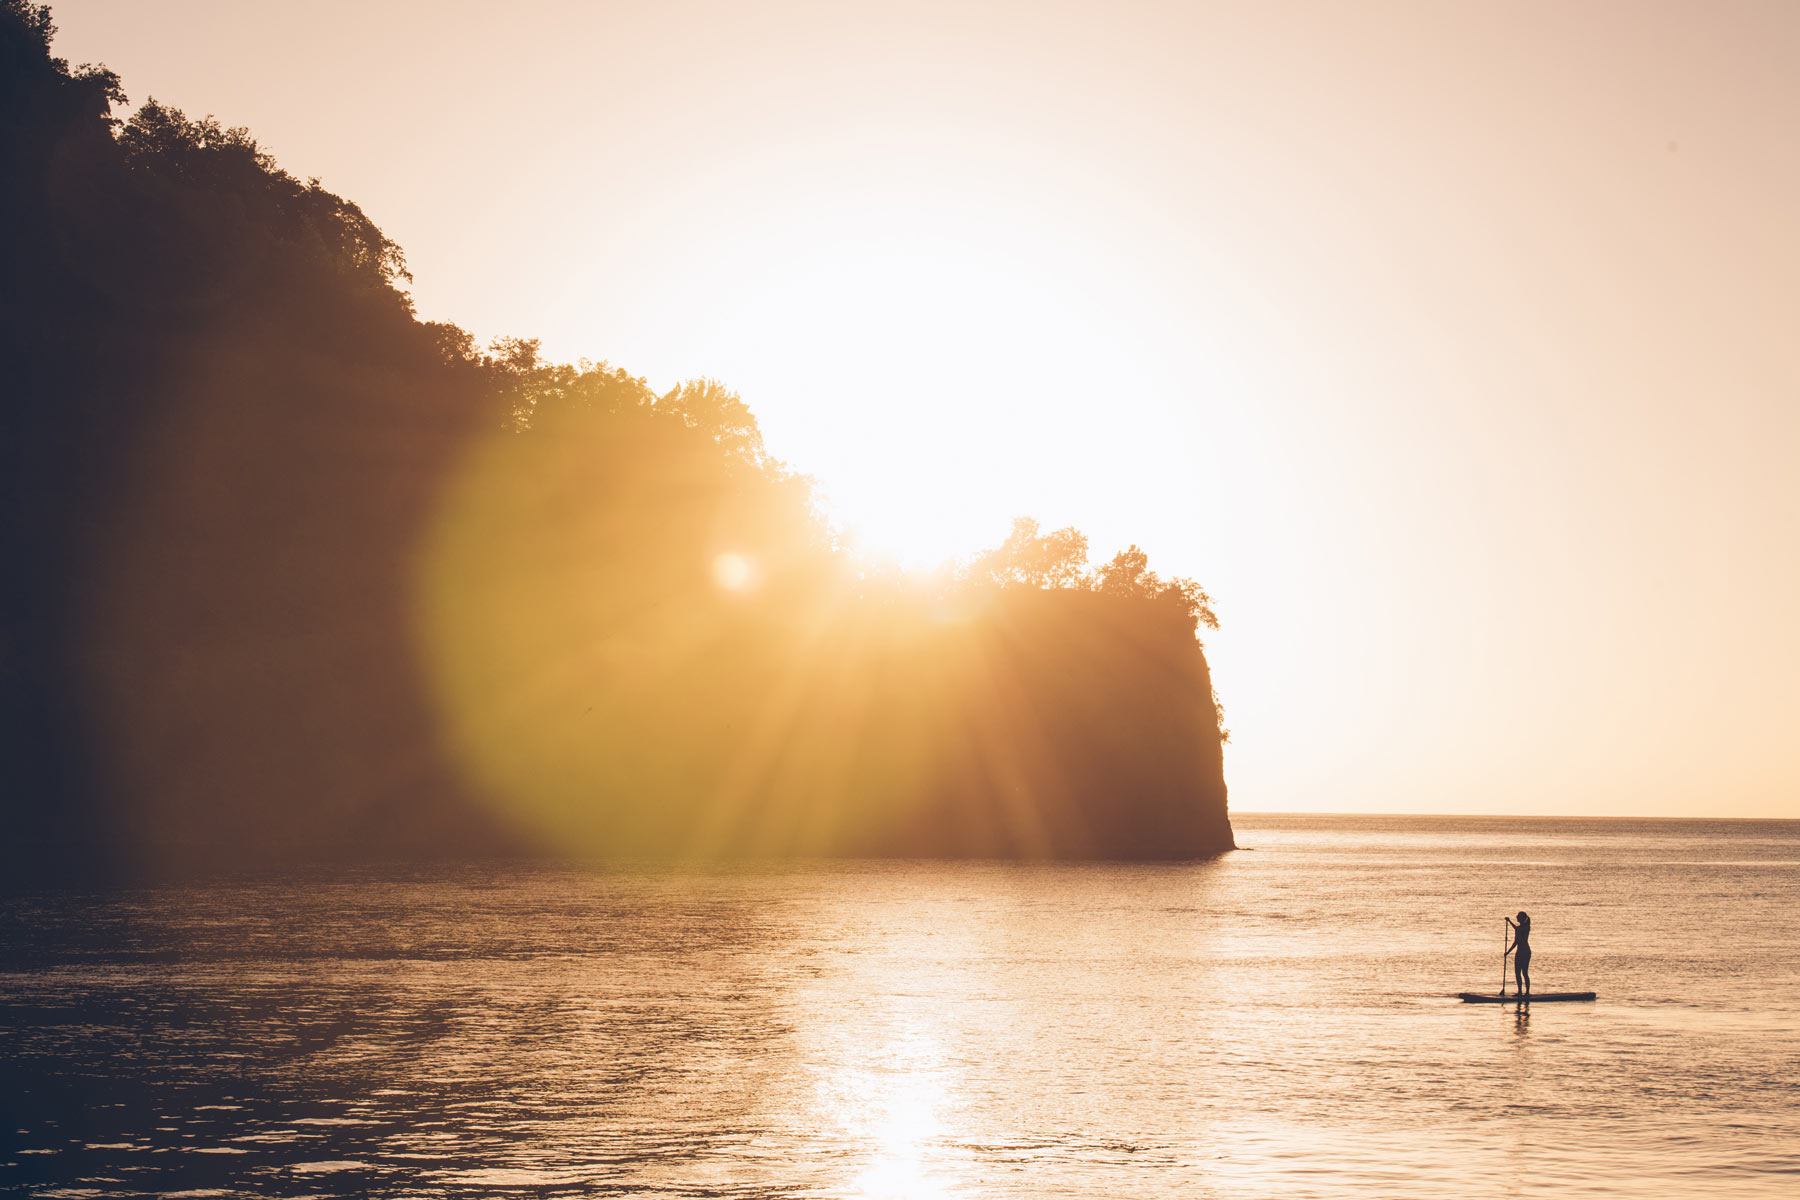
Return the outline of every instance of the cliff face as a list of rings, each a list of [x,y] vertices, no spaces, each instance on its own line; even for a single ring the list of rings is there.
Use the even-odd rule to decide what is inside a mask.
[[[1187,623],[1158,602],[1070,591],[1008,590],[977,616],[967,630],[951,634],[970,657],[944,702],[938,787],[896,834],[896,845],[931,853],[1091,859],[1182,859],[1214,854],[1232,848],[1219,728],[1208,664]]]
[[[857,786],[871,806],[866,824],[844,831],[840,846],[849,853],[1063,859],[1185,859],[1232,849],[1219,732],[1209,668],[1187,622],[1161,603],[1068,590],[1010,589],[967,600],[865,651],[864,669],[881,693],[871,697]]]

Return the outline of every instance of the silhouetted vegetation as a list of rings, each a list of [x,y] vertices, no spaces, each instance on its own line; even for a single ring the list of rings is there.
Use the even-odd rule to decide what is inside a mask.
[[[551,365],[523,338],[479,348],[463,329],[415,319],[403,254],[354,204],[283,172],[249,134],[148,101],[125,121],[118,77],[53,58],[48,10],[8,0],[0,5],[0,223],[4,223],[4,413],[0,694],[10,871],[168,867],[325,855],[540,850],[577,854],[701,852],[1185,856],[1228,847],[1218,725],[1197,627],[1217,627],[1209,596],[1191,581],[1158,579],[1136,546],[1091,569],[1083,536],[1020,521],[1006,542],[930,588],[885,579],[838,550],[804,480],[767,454],[749,408],[714,380],[662,392],[608,364]]]

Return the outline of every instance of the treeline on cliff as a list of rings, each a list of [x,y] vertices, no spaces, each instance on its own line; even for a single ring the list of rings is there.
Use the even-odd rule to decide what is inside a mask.
[[[540,362],[535,343],[511,338],[480,349],[463,330],[415,318],[403,253],[353,204],[281,170],[249,134],[148,101],[127,119],[118,78],[54,58],[48,10],[7,0],[0,7],[0,220],[5,228],[0,466],[4,479],[0,741],[6,756],[4,866],[12,876],[266,863],[354,854],[912,853],[1023,856],[1183,857],[1228,847],[1218,716],[1197,627],[1216,625],[1208,596],[1190,581],[1158,579],[1136,547],[1093,569],[1082,537],[1021,522],[1002,546],[931,580],[880,573],[837,547],[805,481],[768,455],[750,410],[723,385],[697,380],[662,394],[618,368]]]

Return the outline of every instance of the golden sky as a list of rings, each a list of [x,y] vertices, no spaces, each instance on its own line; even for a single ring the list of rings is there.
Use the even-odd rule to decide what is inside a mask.
[[[552,357],[608,359],[663,385],[711,374],[745,395],[776,453],[817,477],[864,545],[918,563],[996,542],[1017,513],[1089,531],[1099,556],[1138,541],[1162,570],[1197,576],[1215,596],[1225,626],[1207,639],[1233,735],[1226,762],[1234,809],[1800,816],[1800,481],[1800,3],[1148,3],[441,2],[60,0],[58,54],[121,71],[127,92],[249,127],[287,169],[353,199],[409,253],[420,314],[491,335],[540,336]]]

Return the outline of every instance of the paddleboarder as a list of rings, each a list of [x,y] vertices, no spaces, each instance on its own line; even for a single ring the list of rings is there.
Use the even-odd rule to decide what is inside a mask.
[[[1519,911],[1516,922],[1509,918],[1505,921],[1512,931],[1512,943],[1510,947],[1513,957],[1515,981],[1518,992],[1526,998],[1530,998],[1530,980],[1529,965],[1532,951],[1529,942],[1531,919],[1525,911]]]
[[[1457,997],[1464,1002],[1472,1004],[1495,1004],[1516,1003],[1522,1006],[1534,1003],[1596,1001],[1597,995],[1594,991],[1574,992],[1556,992],[1533,994],[1531,988],[1530,966],[1531,950],[1530,943],[1531,919],[1528,913],[1520,911],[1515,918],[1504,918],[1506,929],[1503,938],[1502,979],[1500,993],[1458,992]],[[1512,954],[1517,993],[1510,996],[1505,991],[1505,956]]]

